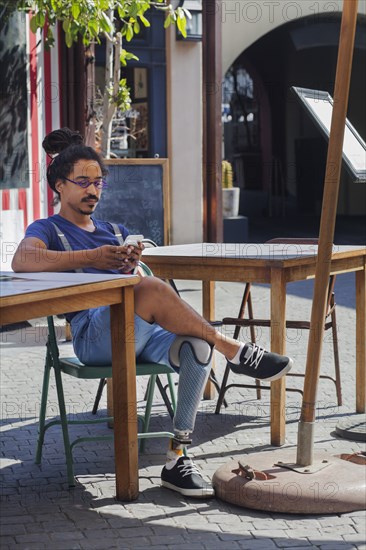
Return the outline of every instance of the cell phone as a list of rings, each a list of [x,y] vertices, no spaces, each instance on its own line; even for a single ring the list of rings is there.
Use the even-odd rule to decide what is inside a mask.
[[[126,238],[124,242],[124,246],[132,245],[134,246],[138,246],[138,243],[142,241],[144,237],[142,234],[137,234],[139,235],[128,235]]]

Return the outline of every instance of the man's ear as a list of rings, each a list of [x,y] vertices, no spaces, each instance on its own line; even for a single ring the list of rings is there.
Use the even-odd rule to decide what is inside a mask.
[[[55,188],[58,193],[60,193],[63,186],[64,186],[65,182],[61,180],[57,180],[56,185],[55,183]]]

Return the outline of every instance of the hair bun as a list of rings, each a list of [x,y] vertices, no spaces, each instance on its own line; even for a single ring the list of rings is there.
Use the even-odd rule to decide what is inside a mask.
[[[72,145],[82,145],[84,142],[83,138],[79,132],[71,130],[66,127],[50,132],[44,139],[42,143],[42,147],[47,154],[56,154],[60,153],[67,148]]]

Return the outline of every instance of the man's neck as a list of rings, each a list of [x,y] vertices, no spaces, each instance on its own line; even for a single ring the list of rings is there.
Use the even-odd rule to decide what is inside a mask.
[[[84,214],[86,215],[70,210],[66,210],[61,208],[59,214],[63,218],[77,226],[85,230],[94,230],[95,227],[90,215]]]

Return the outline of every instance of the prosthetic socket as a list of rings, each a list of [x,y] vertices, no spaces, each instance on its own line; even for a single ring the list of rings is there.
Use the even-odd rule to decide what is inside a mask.
[[[175,436],[172,443],[175,449],[181,448],[190,443],[189,434],[193,431],[197,412],[210,371],[213,351],[213,347],[203,340],[194,337],[184,336],[177,336],[170,349],[169,354],[169,359],[172,366],[179,370],[178,396],[176,413],[174,419],[174,430]]]

